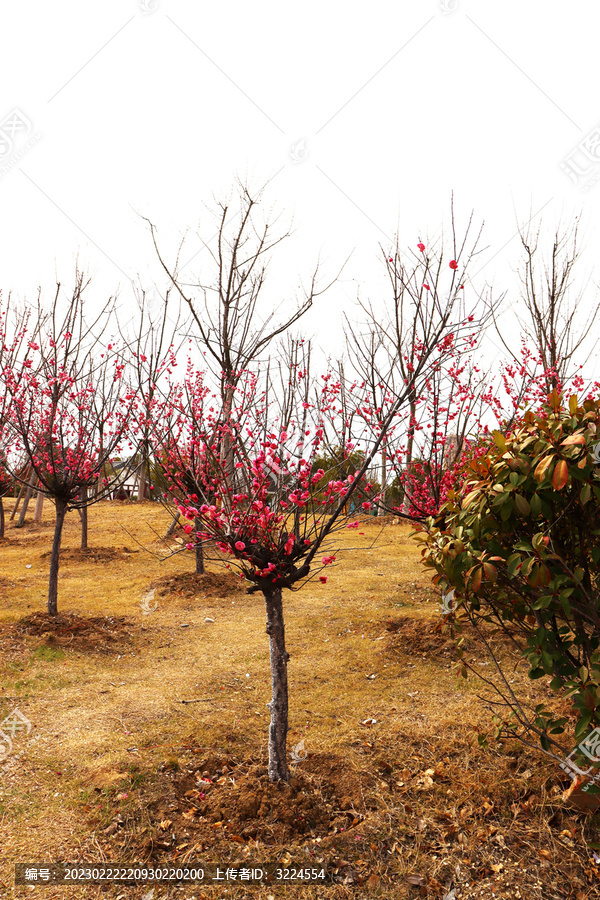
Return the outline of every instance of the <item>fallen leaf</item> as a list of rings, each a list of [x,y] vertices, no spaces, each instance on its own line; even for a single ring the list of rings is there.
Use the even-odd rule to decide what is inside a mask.
[[[427,882],[423,876],[415,874],[412,874],[407,876],[406,880],[409,884],[417,886],[426,886]]]

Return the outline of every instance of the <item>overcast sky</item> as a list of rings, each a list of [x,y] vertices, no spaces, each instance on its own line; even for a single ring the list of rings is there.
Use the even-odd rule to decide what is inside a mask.
[[[342,311],[351,315],[357,292],[380,303],[379,243],[388,246],[398,233],[401,246],[436,238],[448,224],[452,191],[460,227],[474,210],[476,224],[485,223],[478,278],[511,290],[507,303],[516,302],[509,274],[518,261],[517,221],[541,221],[548,230],[582,211],[588,245],[583,266],[594,267],[600,236],[600,114],[597,61],[600,8],[591,0],[561,4],[445,0],[283,4],[279,2],[198,4],[183,0],[108,0],[102,3],[62,0],[51,4],[38,2],[1,4],[2,52],[0,59],[0,288],[33,298],[38,283],[51,290],[56,275],[68,282],[76,255],[94,273],[97,298],[119,287],[123,306],[134,303],[130,281],[139,275],[147,288],[160,278],[144,216],[154,221],[168,255],[188,227],[211,239],[215,227],[206,207],[228,194],[238,176],[255,189],[268,182],[264,202],[286,226],[293,218],[294,234],[275,267],[270,302],[289,302],[320,256],[324,277],[333,276],[351,252],[339,283],[319,301],[306,327],[329,351],[339,342]],[[188,275],[201,272],[206,251],[190,237]]]

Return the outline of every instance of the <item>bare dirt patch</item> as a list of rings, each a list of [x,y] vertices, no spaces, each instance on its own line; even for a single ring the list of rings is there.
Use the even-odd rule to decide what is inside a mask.
[[[129,559],[132,554],[141,552],[138,550],[133,550],[125,546],[124,548],[104,547],[92,547],[87,549],[75,548],[63,548],[60,552],[60,558],[61,562],[66,561],[87,562],[104,563],[117,560]],[[41,558],[44,559],[51,557],[51,550],[41,554]]]
[[[423,620],[408,616],[401,616],[386,621],[385,625],[390,637],[389,644],[390,648],[397,652],[412,655],[442,656],[448,657],[454,654],[455,641],[443,627],[441,622],[436,623],[430,619]]]
[[[74,613],[60,613],[54,617],[42,612],[38,612],[30,615],[11,626],[3,626],[21,634],[42,637],[47,644],[58,647],[74,649],[85,652],[95,651],[112,653],[122,648],[129,650],[134,643],[133,629],[136,625],[130,617],[82,617]]]
[[[144,851],[154,856],[173,848],[171,835],[185,835],[190,844],[213,843],[216,837],[226,842],[240,843],[257,840],[266,846],[290,845],[313,838],[345,833],[362,823],[370,807],[364,793],[374,782],[373,776],[353,770],[342,758],[333,754],[315,754],[303,760],[288,784],[269,782],[266,762],[251,757],[241,762],[230,755],[209,755],[182,773],[164,765],[157,786],[160,798],[150,805],[154,835],[146,841]]]
[[[216,573],[208,572],[202,575],[194,573],[188,573],[166,576],[152,583],[149,589],[156,589],[159,596],[166,596],[170,594],[175,594],[187,598],[209,596],[214,597],[226,597],[245,593],[247,585],[234,575],[229,573]]]

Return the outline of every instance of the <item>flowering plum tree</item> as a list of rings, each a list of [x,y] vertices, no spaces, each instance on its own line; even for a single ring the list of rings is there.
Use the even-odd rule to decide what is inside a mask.
[[[382,483],[380,507],[385,508],[386,481],[391,474],[402,495],[402,508],[393,511],[408,518],[419,517],[432,512],[453,480],[449,467],[450,435],[456,435],[456,447],[463,446],[468,433],[479,428],[477,408],[481,408],[485,379],[472,358],[481,336],[499,305],[490,292],[478,295],[468,304],[465,295],[465,282],[476,255],[480,235],[471,238],[471,220],[460,240],[456,234],[453,213],[449,253],[442,245],[430,248],[420,240],[414,249],[404,253],[397,244],[392,252],[381,247],[388,292],[383,315],[380,306],[360,302],[367,324],[366,328],[346,319],[348,356],[367,397],[366,406],[359,409],[376,434],[381,433],[388,395],[399,396],[408,390],[406,415],[383,434],[381,459]],[[415,377],[415,373],[423,373],[423,359],[426,363],[426,377]]]
[[[326,584],[323,569],[335,562],[340,552],[334,541],[341,528],[359,527],[347,510],[377,453],[384,435],[399,415],[416,383],[420,386],[446,325],[442,325],[432,346],[424,348],[404,391],[384,396],[385,413],[380,417],[377,434],[370,439],[358,471],[343,478],[326,480],[324,470],[315,466],[323,451],[326,430],[340,432],[340,383],[329,374],[323,375],[317,396],[309,400],[309,377],[305,368],[290,366],[284,382],[275,393],[256,373],[246,373],[231,391],[232,403],[225,419],[216,396],[199,389],[200,401],[194,410],[194,422],[186,424],[185,417],[176,417],[178,430],[162,442],[179,511],[187,523],[190,550],[200,541],[211,541],[223,555],[226,565],[250,583],[249,592],[261,592],[265,601],[272,676],[271,722],[269,732],[269,775],[272,781],[289,779],[286,754],[288,719],[287,654],[283,610],[283,590],[296,590],[315,577]],[[353,384],[347,393],[363,418],[369,417],[361,387]],[[225,474],[221,450],[226,436],[231,456],[231,474]],[[190,493],[184,477],[194,456],[194,493]],[[350,455],[356,449],[352,443],[344,448]],[[368,499],[361,505],[371,508]]]
[[[88,283],[80,272],[76,272],[74,289],[61,314],[61,287],[58,283],[51,313],[37,330],[36,339],[29,341],[26,359],[3,371],[3,383],[11,401],[7,421],[8,429],[15,437],[20,454],[8,458],[8,468],[13,476],[18,477],[24,460],[37,479],[39,490],[53,499],[57,511],[50,565],[48,597],[48,613],[56,616],[60,546],[65,516],[68,509],[80,509],[90,503],[90,493],[96,502],[113,489],[114,485],[105,475],[108,463],[129,438],[129,417],[135,395],[119,391],[124,365],[115,354],[106,351],[93,360],[91,350],[110,317],[110,302],[89,326],[83,318],[82,295]],[[104,394],[102,407],[95,401],[98,385],[111,381],[114,389]]]

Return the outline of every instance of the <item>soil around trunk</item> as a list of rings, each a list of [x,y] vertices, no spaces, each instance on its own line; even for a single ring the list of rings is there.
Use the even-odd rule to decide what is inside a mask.
[[[159,597],[175,594],[186,598],[210,596],[215,597],[227,597],[246,593],[247,583],[235,575],[228,573],[217,573],[207,572],[199,574],[189,572],[176,575],[166,576],[153,582],[149,586],[149,590],[155,589]]]
[[[145,850],[156,857],[172,833],[188,832],[196,840],[213,841],[217,831],[222,838],[237,843],[257,840],[268,846],[291,844],[313,838],[347,832],[361,823],[369,810],[363,795],[373,778],[351,769],[343,759],[332,754],[312,754],[302,760],[292,772],[290,783],[269,781],[267,764],[251,758],[240,763],[230,756],[209,756],[183,773],[170,769],[168,763],[163,768],[160,787],[160,800],[151,805],[154,835],[146,844]]]
[[[126,652],[131,650],[137,638],[133,631],[136,625],[133,619],[126,617],[82,617],[75,613],[59,612],[55,617],[43,612],[36,612],[22,619],[13,625],[3,625],[4,630],[10,629],[17,634],[42,637],[48,646],[85,652],[96,651],[102,653],[113,653],[121,649]]]

